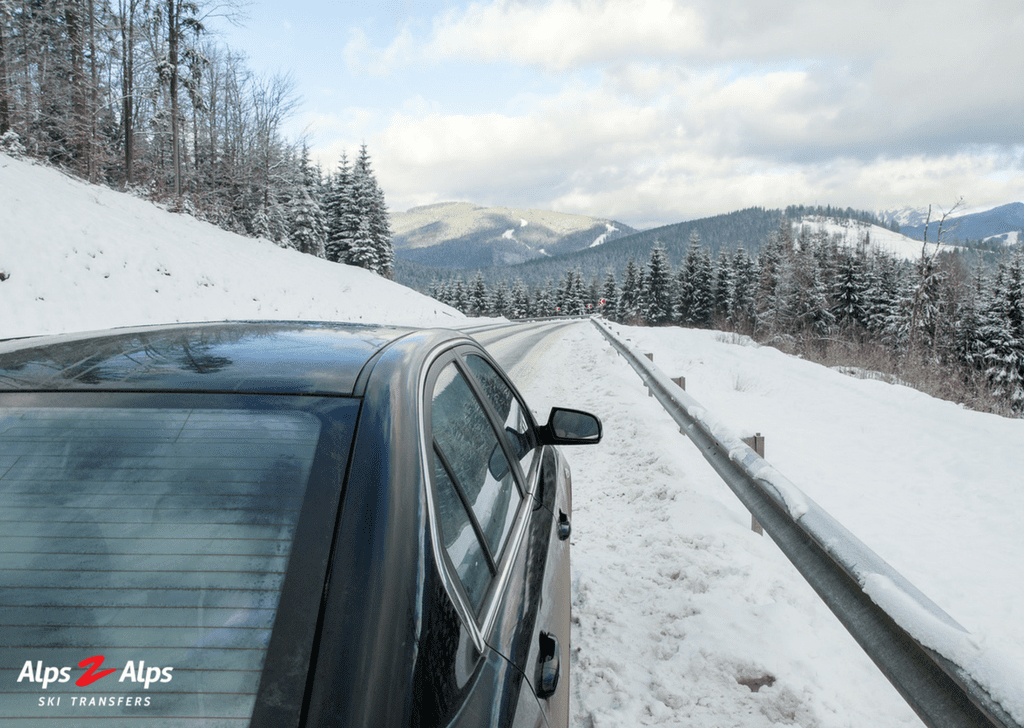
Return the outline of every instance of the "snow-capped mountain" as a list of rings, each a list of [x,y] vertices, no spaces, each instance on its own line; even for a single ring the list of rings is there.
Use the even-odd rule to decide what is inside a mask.
[[[878,217],[885,223],[897,222],[901,228],[923,225],[928,215],[928,207],[922,207],[902,206],[904,207],[878,211]]]
[[[946,220],[943,229],[943,241],[948,242],[989,240],[996,239],[1007,244],[1014,244],[1019,241],[1021,234],[1024,229],[1024,202],[1014,202],[986,210],[961,213],[957,210]],[[901,233],[913,239],[922,240],[924,235],[924,227],[927,216],[927,209],[903,208],[899,211],[887,211],[880,213],[881,220],[888,222],[894,219],[900,224]],[[931,243],[935,241],[943,211],[933,207],[928,229],[928,238]]]
[[[632,228],[620,222],[586,216],[541,210],[498,207],[487,208],[464,202],[446,202],[413,208],[405,212],[391,213],[391,223],[396,256],[422,264],[445,268],[465,268],[515,264],[538,258],[581,250],[633,232]]]

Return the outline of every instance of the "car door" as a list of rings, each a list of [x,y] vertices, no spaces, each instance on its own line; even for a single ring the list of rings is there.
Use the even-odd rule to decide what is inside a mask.
[[[540,446],[536,426],[523,399],[496,365],[482,351],[462,350],[463,359],[485,395],[508,447],[509,457],[517,462],[524,489],[530,499],[531,520],[527,536],[511,568],[509,587],[502,602],[503,616],[496,624],[506,632],[498,639],[506,648],[506,655],[523,672],[541,703],[550,726],[565,726],[568,720],[571,579],[569,557],[568,529],[559,529],[560,518],[567,524],[570,511],[568,469],[554,448]]]
[[[552,725],[564,725],[568,715],[568,681],[546,693],[541,686],[543,672],[547,670],[550,689],[553,665],[557,682],[559,665],[568,668],[568,544],[556,540],[553,513],[556,478],[552,476],[554,450],[539,447],[536,427],[521,397],[481,350],[469,346],[443,362],[431,380],[431,433],[435,503],[449,567],[456,575],[457,599],[487,645],[513,665],[521,685],[516,696],[516,725],[545,725],[553,717]]]

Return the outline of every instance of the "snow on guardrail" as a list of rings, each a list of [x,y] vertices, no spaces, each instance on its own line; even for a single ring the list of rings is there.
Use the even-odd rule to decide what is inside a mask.
[[[1024,673],[1016,660],[983,646],[965,629],[733,433],[637,350],[618,339],[608,326],[595,318],[593,323],[642,378],[645,384],[827,605],[924,722],[933,728],[972,726],[1020,728],[1024,725]]]

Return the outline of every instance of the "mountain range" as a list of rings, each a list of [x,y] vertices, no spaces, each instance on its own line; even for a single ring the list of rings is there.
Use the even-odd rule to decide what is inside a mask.
[[[635,232],[633,228],[620,222],[602,218],[540,210],[497,207],[488,208],[464,202],[447,202],[413,208],[405,212],[393,213],[391,219],[395,251],[398,258],[437,268],[473,268],[512,265],[539,258],[549,257],[594,247]]]
[[[1024,231],[1024,202],[1013,202],[985,211],[948,217],[943,226],[943,242],[984,241],[997,241],[1005,243],[1019,243],[1021,231]],[[904,213],[905,223],[898,217],[894,218],[900,223],[900,232],[914,239],[923,240],[926,215],[916,210],[914,214]],[[931,219],[928,226],[928,238],[930,242],[935,242],[942,213],[933,209]]]
[[[753,255],[787,218],[794,225],[806,224],[804,215],[793,216],[793,210],[753,208],[639,231],[614,220],[545,211],[495,207],[487,208],[464,202],[452,202],[418,207],[392,216],[396,254],[396,280],[424,291],[432,280],[459,275],[464,278],[480,270],[487,281],[520,278],[532,285],[560,279],[566,270],[578,268],[585,278],[601,277],[609,269],[620,273],[631,256],[639,263],[645,262],[656,241],[665,247],[671,265],[679,266],[694,233],[712,254],[743,247]],[[988,247],[1018,242],[1024,228],[1024,203],[1012,203],[982,212],[947,219],[943,232],[943,243],[988,241]],[[928,211],[909,207],[870,213],[843,212],[839,218],[851,214],[886,224],[898,222],[900,233],[861,221],[857,228],[863,227],[876,247],[881,243],[899,257],[919,253]],[[933,209],[928,232],[930,241],[934,242],[941,213]],[[844,236],[855,235],[847,223]]]

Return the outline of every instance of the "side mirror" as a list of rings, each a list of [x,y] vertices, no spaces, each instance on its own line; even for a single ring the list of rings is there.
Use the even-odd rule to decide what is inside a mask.
[[[591,414],[581,411],[555,407],[551,411],[548,423],[540,430],[542,444],[560,445],[581,444],[595,444],[601,441],[602,433],[602,426],[599,418]]]

